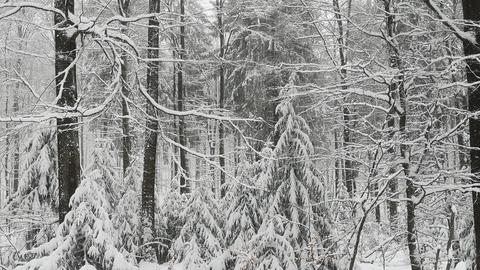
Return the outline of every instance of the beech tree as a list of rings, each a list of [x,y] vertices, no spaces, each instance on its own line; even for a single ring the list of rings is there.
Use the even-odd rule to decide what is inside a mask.
[[[151,104],[147,102],[147,111],[148,117],[145,132],[144,161],[142,189],[142,223],[143,233],[142,242],[145,244],[154,239],[155,235],[155,190],[156,172],[157,144],[158,116],[156,108]],[[160,63],[157,59],[159,58],[159,22],[155,15],[149,19],[149,25],[147,35],[148,43],[148,59],[151,59],[147,64],[147,93],[153,100],[158,101],[159,85],[159,75]],[[149,13],[153,14],[160,12],[160,0],[149,0]]]
[[[479,81],[478,77],[480,74],[480,63],[478,59],[472,56],[480,53],[478,43],[480,40],[480,32],[477,25],[480,21],[480,3],[474,1],[462,0],[464,18],[466,21],[465,31],[473,33],[472,40],[463,39],[464,53],[466,57],[466,61],[467,65],[466,70],[467,81],[470,85],[468,89],[468,110],[474,115],[480,110],[480,91],[477,82]],[[471,116],[469,120],[470,146],[470,159],[472,178],[473,183],[478,183],[478,174],[480,171],[480,150],[477,148],[480,147],[480,120],[475,116]],[[472,191],[473,205],[473,214],[475,238],[475,269],[479,269],[480,265],[480,203],[479,199],[480,195],[477,191]]]
[[[64,13],[54,13],[54,22],[57,28],[55,31],[55,76],[57,103],[66,113],[75,111],[75,107],[77,102],[77,86],[75,64],[77,55],[76,50],[76,34],[72,35],[66,30],[74,24],[69,18],[70,14],[74,14],[75,0],[55,0],[55,8]],[[58,169],[59,217],[59,222],[63,222],[65,216],[70,209],[69,202],[77,187],[80,181],[80,157],[79,150],[78,121],[77,117],[65,117],[57,119],[57,132]]]

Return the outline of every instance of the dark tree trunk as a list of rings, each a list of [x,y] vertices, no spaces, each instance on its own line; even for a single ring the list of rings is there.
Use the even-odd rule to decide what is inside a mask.
[[[132,149],[132,138],[130,134],[130,128],[129,119],[130,115],[127,100],[129,96],[128,81],[128,58],[126,52],[122,52],[121,58],[122,62],[121,70],[122,96],[121,104],[122,108],[122,162],[123,172],[124,178],[128,168],[130,165],[130,157]],[[128,17],[130,12],[129,8],[130,0],[120,0],[119,3],[120,14],[125,17]],[[122,21],[122,32],[126,34],[128,27],[128,23]]]
[[[403,78],[396,76],[389,86],[390,109],[387,115],[387,119],[388,139],[393,140],[395,133],[395,116],[398,112],[396,110],[397,94],[400,87],[403,87]],[[388,193],[389,198],[388,203],[390,225],[392,229],[396,229],[398,214],[398,183],[396,177],[388,183]],[[384,4],[386,16],[386,27],[388,37],[391,39],[395,38],[396,33],[395,24],[395,19],[392,7],[393,0],[384,0]],[[389,56],[389,66],[396,69],[400,68],[400,60],[398,56],[397,48],[390,45],[388,46]],[[395,144],[392,140],[392,144],[389,148],[388,152],[390,156],[390,164],[389,174],[395,173],[396,169],[395,160],[396,162]]]
[[[449,216],[448,219],[448,237],[446,250],[447,254],[450,252],[450,249],[455,250],[458,245],[455,243],[459,242],[455,240],[455,223],[456,217],[455,212],[451,203],[450,203],[448,207]],[[451,259],[449,255],[449,258],[447,262],[446,270],[450,270],[452,263],[454,268],[457,262],[458,262],[458,258],[454,255]]]
[[[177,63],[173,62],[173,74],[172,93],[173,109],[177,111],[177,94],[178,90],[177,85]],[[178,153],[177,148],[174,148],[173,151],[174,156],[173,163],[173,169],[172,176],[176,176],[178,172],[178,166],[176,158],[177,160]],[[176,49],[175,35],[172,35],[172,40],[173,46],[175,46],[174,50],[172,51],[172,55],[173,59],[176,59],[177,54],[176,53],[177,47]],[[177,129],[177,118],[174,114],[173,119],[173,128],[174,132],[172,133],[176,133]],[[174,141],[178,143],[178,136],[174,136]]]
[[[20,153],[19,144],[19,135],[18,131],[14,131],[13,136],[13,166],[12,170],[13,174],[13,188],[12,193],[15,193],[17,191],[19,183],[19,151]],[[18,97],[20,89],[20,82],[17,82],[17,83],[14,95],[13,102],[12,110],[14,115],[17,115],[19,110],[19,97]],[[20,71],[21,60],[19,59],[18,58],[17,65],[17,70]],[[22,50],[21,46],[19,50]]]
[[[185,89],[183,77],[184,73],[184,64],[182,60],[186,59],[185,34],[185,4],[184,0],[180,0],[180,42],[179,57],[181,61],[179,65],[177,77],[178,81],[177,88],[178,86],[178,93],[177,108],[180,112],[184,110],[185,102]],[[185,117],[181,116],[180,115],[178,129],[179,143],[182,147],[180,150],[180,170],[182,171],[180,177],[180,193],[182,194],[191,192],[190,191],[189,183],[187,183],[188,173],[186,151],[182,148],[187,147],[186,134],[185,135],[186,129]]]
[[[144,163],[142,189],[142,219],[143,237],[142,241],[151,241],[155,236],[155,190],[157,147],[157,143],[158,133],[157,135],[158,126],[157,113],[155,108],[151,103],[147,102],[146,110],[148,115],[146,122],[144,154]],[[149,59],[158,59],[159,55],[159,20],[155,17],[149,18],[149,24],[147,36],[148,41],[148,50],[147,54]],[[158,100],[159,85],[159,66],[160,62],[157,60],[152,60],[147,63],[147,92],[155,102]],[[160,9],[160,0],[149,0],[149,13],[159,13]]]
[[[415,188],[413,179],[410,175],[410,169],[409,160],[407,160],[407,155],[408,147],[404,142],[400,146],[400,151],[402,163],[403,171],[406,178],[406,195],[407,203],[406,201],[407,215],[407,243],[408,245],[410,262],[412,270],[421,270],[422,267],[417,246],[417,232],[415,218],[416,220],[415,211],[416,205],[414,200],[415,198]],[[399,95],[402,111],[399,116],[399,131],[403,141],[406,137],[407,107],[406,101],[407,103],[406,89],[402,86],[399,90]]]
[[[217,12],[217,16],[219,32],[219,47],[220,45],[219,53],[219,57],[221,62],[219,70],[219,96],[218,100],[219,108],[222,109],[224,108],[225,90],[225,67],[223,63],[224,54],[225,50],[225,38],[223,20],[223,6],[224,0],[216,0]],[[225,183],[225,172],[224,174],[225,166],[225,156],[224,158],[225,150],[225,129],[224,125],[220,120],[219,125],[219,164],[221,169],[220,176],[220,190],[221,198],[225,197],[225,191],[223,187]]]
[[[5,202],[9,202],[10,190],[10,180],[9,165],[8,167],[10,160],[10,139],[8,133],[7,133],[5,141],[5,156],[4,160],[5,182]],[[9,101],[8,92],[6,96],[5,107],[5,115],[8,115]],[[5,126],[7,130],[10,128],[10,123],[6,123]]]
[[[463,130],[460,131],[457,136],[457,140],[459,151],[459,168],[461,169],[465,169],[468,165],[468,157],[466,153],[466,149],[465,148],[466,144]],[[466,106],[468,102],[467,97],[463,96],[460,98],[456,98],[456,107],[462,110],[468,109],[466,107]],[[463,115],[458,115],[457,118],[457,123],[461,121],[462,121],[462,119]]]
[[[64,107],[70,112],[74,111],[74,107],[77,101],[77,96],[76,73],[75,66],[68,71],[66,75],[62,73],[72,64],[76,57],[76,47],[75,36],[71,37],[61,28],[71,27],[72,23],[68,18],[69,13],[74,13],[74,0],[55,0],[55,8],[64,12],[67,18],[65,19],[62,15],[55,13],[54,18],[54,23],[61,29],[55,30],[55,49],[56,53],[55,58],[56,94],[60,97],[57,105]],[[78,121],[77,117],[57,118],[57,140],[58,162],[58,178],[59,208],[59,222],[63,222],[66,214],[70,211],[69,202],[77,187],[80,181],[80,159],[79,148]],[[62,80],[66,77],[62,85]]]
[[[334,197],[337,198],[338,194],[339,184],[341,180],[341,163],[339,159],[337,158],[335,158],[335,172],[334,170],[335,175],[334,180],[335,178]],[[337,129],[334,129],[333,134],[334,132],[334,145],[335,153],[338,153],[339,149],[340,149],[340,145],[338,136]]]
[[[350,196],[353,197],[356,191],[355,175],[353,166],[354,164],[351,146],[353,142],[353,138],[351,133],[352,121],[351,116],[351,112],[349,108],[345,106],[343,109],[343,120],[345,126],[343,132],[344,146],[346,150],[346,154],[344,162],[345,185]],[[340,61],[340,77],[342,89],[346,90],[348,87],[346,84],[347,75],[347,71],[345,67],[347,63],[346,46],[346,36],[347,32],[343,23],[343,19],[341,15],[340,5],[338,0],[333,0],[333,7],[335,14],[335,18],[337,22],[338,31],[338,35],[337,42],[339,46],[338,50]]]
[[[467,64],[466,72],[468,84],[476,84],[468,88],[468,110],[472,113],[477,113],[480,109],[480,85],[478,85],[480,73],[480,61],[476,58],[471,58],[466,60]],[[479,175],[480,171],[480,120],[476,117],[469,118],[470,146],[470,151],[471,173],[474,174],[472,179],[473,183],[478,184],[480,181]],[[480,269],[480,192],[472,191],[473,205],[474,230],[475,234],[475,260],[476,270]],[[468,22],[477,24],[480,23],[480,1],[472,0],[462,0],[464,19]],[[466,31],[472,31],[475,35],[475,39],[477,44],[473,44],[465,40],[463,42],[465,56],[480,54],[480,48],[478,45],[480,41],[480,30],[478,26],[468,24],[465,28]]]

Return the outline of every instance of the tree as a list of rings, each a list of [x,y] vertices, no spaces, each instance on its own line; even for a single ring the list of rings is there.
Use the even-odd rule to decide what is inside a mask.
[[[192,193],[180,215],[184,224],[174,245],[178,261],[183,262],[185,269],[193,269],[206,270],[210,262],[222,254],[222,246],[223,232],[220,220],[221,215],[213,193],[207,188],[203,187],[199,187]]]
[[[76,35],[70,36],[66,29],[74,25],[69,18],[70,14],[74,14],[75,0],[55,0],[54,7],[64,13],[55,13],[54,18],[54,22],[57,27],[55,31],[55,71],[56,93],[58,100],[58,106],[62,107],[66,112],[74,112],[77,101],[77,92],[75,63],[76,57]],[[59,208],[59,223],[63,222],[65,216],[70,210],[69,202],[77,187],[80,181],[80,166],[79,139],[77,127],[78,123],[77,117],[65,117],[57,119],[58,178]]]
[[[225,103],[225,66],[223,62],[225,55],[225,38],[224,19],[223,8],[225,0],[216,0],[217,14],[218,31],[219,41],[219,58],[221,62],[219,69],[219,91],[218,104],[220,109],[224,109]],[[219,163],[221,171],[220,174],[220,192],[222,199],[225,195],[225,192],[223,186],[225,183],[225,143],[225,129],[224,124],[220,121],[218,134],[219,138]]]
[[[58,215],[57,211],[58,207],[58,194],[57,163],[56,159],[57,155],[55,144],[56,133],[51,127],[49,122],[34,126],[36,130],[28,140],[22,152],[24,159],[17,191],[11,197],[11,199],[6,208],[19,215],[23,215],[32,216],[39,215],[45,220],[49,221],[49,216],[53,214]],[[27,250],[42,242],[41,237],[37,237],[42,232],[48,235],[45,231],[50,229],[44,222],[37,225],[31,224],[26,234],[25,238]]]
[[[131,164],[123,178],[123,188],[112,218],[112,222],[115,228],[118,232],[119,239],[116,247],[125,257],[131,261],[134,261],[136,253],[140,245],[140,237],[139,233],[141,230],[140,216],[141,205],[138,200],[140,193],[140,183],[136,180],[141,179],[142,172],[138,166],[132,166],[136,164]]]
[[[345,185],[350,196],[354,195],[356,191],[354,164],[353,158],[350,152],[352,151],[351,145],[354,144],[354,140],[352,132],[352,112],[348,106],[344,106],[342,111],[344,123],[345,126],[343,132],[344,144],[347,149],[346,157],[344,161],[345,165],[344,171],[345,177]],[[342,88],[347,90],[348,86],[346,83],[347,77],[347,69],[345,68],[348,60],[347,55],[347,44],[349,31],[348,30],[348,24],[344,25],[338,0],[333,0],[333,7],[338,28],[338,36],[337,40],[338,44],[338,52],[340,60],[340,76]],[[350,17],[352,1],[350,0],[348,3],[347,19]]]
[[[226,20],[225,25],[230,33],[226,57],[229,61],[226,77],[226,88],[231,92],[225,95],[231,96],[235,105],[234,110],[241,115],[252,115],[256,117],[261,117],[264,121],[252,124],[250,128],[246,128],[245,133],[255,139],[252,145],[258,153],[263,147],[266,141],[276,144],[279,136],[274,129],[279,117],[276,113],[276,108],[280,101],[279,96],[281,88],[288,83],[289,73],[288,68],[282,68],[283,63],[291,67],[298,66],[301,70],[302,63],[311,62],[315,63],[317,59],[313,53],[312,42],[304,37],[312,34],[312,29],[310,25],[301,23],[307,20],[306,9],[302,8],[302,1],[292,0],[270,0],[252,1],[243,0],[239,1],[227,1],[225,7],[225,12],[232,21]],[[315,76],[301,73],[302,80],[311,79],[315,81]]]
[[[130,129],[129,118],[130,114],[127,100],[130,94],[128,82],[128,71],[129,73],[128,64],[128,57],[126,52],[122,52],[121,58],[122,62],[121,67],[122,101],[121,99],[122,111],[122,131],[123,135],[122,140],[123,147],[122,148],[123,173],[126,174],[127,170],[130,165],[131,159],[130,155],[132,150],[132,138],[130,134]],[[118,0],[120,14],[124,17],[128,17],[130,14],[130,0]],[[122,31],[125,35],[129,27],[127,22],[122,22],[123,27]]]
[[[404,90],[404,76],[401,71],[400,73],[394,77],[389,85],[389,90],[388,90],[390,102],[390,107],[387,114],[388,138],[392,142],[388,151],[391,157],[391,163],[389,171],[390,175],[395,172],[395,160],[396,156],[395,145],[393,141],[395,133],[395,116],[400,114],[397,109],[397,104],[399,101],[399,92]],[[401,69],[401,60],[399,53],[398,41],[395,39],[398,31],[397,23],[395,21],[395,17],[394,0],[384,0],[385,20],[387,36],[391,40],[388,45],[389,65],[392,69]],[[392,179],[389,184],[390,199],[388,203],[389,214],[391,226],[392,228],[396,228],[398,216],[398,179]]]
[[[158,136],[158,122],[156,109],[149,101],[147,104],[147,126],[145,130],[144,161],[142,189],[142,210],[141,221],[143,230],[142,243],[147,243],[155,237],[155,190],[157,148]],[[147,64],[147,93],[154,101],[158,101],[159,83],[159,69],[160,62],[158,61],[159,55],[159,22],[157,16],[153,16],[149,18],[148,34],[148,59],[152,59]],[[149,13],[160,13],[160,0],[149,0]]]
[[[466,32],[470,32],[474,33],[475,44],[463,38],[464,53],[466,57],[466,69],[467,81],[470,85],[468,88],[468,111],[473,114],[477,114],[480,109],[480,88],[478,84],[480,72],[480,61],[476,58],[471,56],[480,53],[480,48],[477,46],[480,41],[480,33],[478,25],[480,22],[480,2],[471,0],[463,0],[463,14],[467,24],[465,27]],[[469,117],[470,148],[470,163],[473,183],[480,182],[479,174],[480,172],[480,120],[476,117]],[[473,209],[475,240],[475,263],[476,269],[480,269],[480,193],[476,191],[472,191],[473,205]]]
[[[240,263],[242,255],[249,252],[250,245],[250,241],[257,233],[262,223],[265,207],[258,189],[262,182],[267,179],[262,179],[263,174],[266,170],[266,165],[270,161],[265,158],[251,164],[246,160],[239,164],[238,169],[237,182],[233,182],[228,185],[228,191],[224,200],[229,203],[228,209],[226,210],[225,237],[225,243],[230,257],[227,265]],[[267,155],[266,151],[262,152]]]
[[[179,58],[181,62],[178,67],[177,74],[178,83],[177,84],[177,110],[182,112],[185,108],[185,94],[186,96],[184,81],[184,70],[185,66],[183,62],[186,58],[185,33],[185,0],[180,0],[180,37]],[[181,147],[180,150],[180,169],[181,173],[180,178],[180,190],[181,194],[188,193],[190,189],[189,187],[189,183],[187,183],[188,176],[188,172],[186,152],[184,148],[187,147],[186,134],[186,128],[185,117],[179,117],[178,130],[179,143]]]
[[[16,268],[17,270],[50,269],[71,269],[75,270],[82,269],[94,269],[117,270],[128,270],[139,269],[131,262],[127,261],[120,251],[115,247],[118,237],[117,233],[110,219],[109,214],[112,210],[104,189],[101,184],[107,179],[100,170],[92,169],[82,181],[76,191],[71,200],[72,209],[66,215],[64,220],[57,229],[56,237],[47,243],[23,253],[23,258],[35,257],[35,259],[29,259],[27,263]]]
[[[261,230],[269,240],[272,236],[281,242],[285,240],[289,243],[289,248],[285,250],[292,249],[295,255],[294,260],[298,269],[309,269],[305,267],[315,267],[319,256],[323,256],[323,250],[331,244],[327,239],[330,232],[327,211],[321,204],[324,188],[321,180],[316,173],[310,157],[315,151],[308,135],[310,130],[308,125],[302,117],[295,113],[292,97],[295,90],[296,74],[292,73],[288,84],[283,88],[282,95],[283,99],[277,107],[277,112],[280,117],[275,127],[280,136],[273,152],[274,161],[268,169],[272,170],[271,177],[268,182],[267,189],[270,193],[267,216]],[[322,258],[322,264],[329,269],[336,269],[335,263],[327,258]],[[310,250],[308,246],[315,246]]]

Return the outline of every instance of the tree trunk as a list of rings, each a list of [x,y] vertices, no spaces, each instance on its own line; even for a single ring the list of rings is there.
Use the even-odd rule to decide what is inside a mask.
[[[388,150],[390,157],[391,166],[390,164],[389,174],[395,173],[396,169],[395,161],[396,161],[395,145],[393,144],[393,140],[395,133],[395,115],[399,113],[396,110],[397,95],[400,87],[403,87],[403,78],[400,76],[396,76],[390,84],[388,92],[390,101],[390,109],[387,115],[387,119],[388,138],[392,143]],[[388,204],[390,225],[393,230],[396,229],[398,213],[398,183],[396,178],[390,180],[388,187],[389,197]],[[386,16],[386,22],[387,34],[390,39],[394,39],[396,34],[395,19],[392,5],[394,0],[384,0],[384,4]],[[390,44],[388,47],[389,55],[389,66],[394,69],[398,69],[400,66],[400,61],[397,49]]]
[[[63,16],[57,13],[54,16],[54,21],[59,29],[55,31],[55,49],[56,53],[55,58],[56,92],[57,96],[60,96],[57,105],[65,108],[70,112],[74,111],[74,107],[77,101],[77,96],[76,73],[75,66],[69,70],[66,74],[61,74],[76,60],[76,49],[75,34],[73,37],[69,36],[63,28],[70,27],[72,24],[68,17],[69,13],[74,13],[74,0],[55,0],[55,8],[64,12],[67,18],[65,20]],[[74,193],[80,181],[80,164],[78,126],[78,121],[77,117],[57,118],[57,140],[58,162],[58,178],[59,208],[59,222],[63,222],[66,214],[70,211],[69,200]]]
[[[146,121],[144,152],[144,163],[142,189],[142,223],[143,233],[142,242],[152,241],[155,236],[155,191],[157,148],[157,141],[158,137],[157,133],[158,127],[157,113],[155,107],[147,101],[146,109],[148,117]],[[149,25],[147,34],[148,44],[148,59],[158,59],[159,55],[159,20],[155,17],[149,18]],[[147,63],[147,91],[153,100],[158,101],[159,83],[159,68],[160,62],[157,60],[152,60]],[[160,9],[160,0],[149,0],[149,13],[159,13]]]
[[[179,57],[181,61],[179,65],[177,78],[178,80],[178,92],[177,109],[180,111],[184,111],[185,99],[185,88],[183,79],[184,71],[184,64],[182,60],[186,59],[185,55],[186,53],[185,40],[185,4],[184,0],[180,0],[180,44]],[[179,143],[182,147],[180,150],[180,168],[181,172],[180,179],[180,193],[182,194],[190,192],[189,182],[187,184],[188,172],[186,152],[183,148],[187,146],[185,130],[186,129],[185,116],[179,116],[178,134],[179,138]]]
[[[10,175],[9,170],[10,152],[10,139],[8,133],[6,134],[5,145],[5,149],[4,168],[5,174],[4,172],[5,178],[5,184],[4,182],[5,188],[5,200],[4,204],[5,204],[9,201],[10,191]],[[8,91],[6,95],[5,108],[5,115],[8,115],[9,101]],[[5,126],[7,130],[10,128],[10,123],[6,123]]]
[[[410,175],[410,167],[407,155],[408,147],[404,142],[400,146],[400,151],[402,163],[403,171],[406,178],[406,197],[407,201],[406,205],[407,211],[407,242],[411,267],[412,270],[421,270],[422,267],[418,252],[417,243],[417,233],[415,219],[416,219],[415,212],[416,204],[414,200],[415,188],[413,179]],[[407,103],[406,89],[404,88],[402,83],[399,91],[399,95],[402,111],[399,116],[399,129],[402,139],[403,140],[407,138],[406,133],[407,109]]]
[[[177,63],[173,62],[173,66],[172,95],[173,109],[177,111],[177,95],[178,91],[177,84]],[[172,174],[172,178],[176,176],[178,173],[178,166],[177,162],[178,152],[176,147],[174,147],[173,150],[173,155],[174,155],[172,168],[173,168]],[[176,51],[177,49],[175,39],[175,35],[172,35],[172,42],[175,47],[172,52],[172,56],[175,60],[177,56]],[[173,117],[173,128],[174,132],[173,133],[177,130],[177,118],[174,114]],[[178,143],[178,133],[176,137],[175,134],[173,140]]]
[[[130,157],[132,149],[132,138],[130,134],[130,130],[129,119],[130,115],[127,100],[129,96],[128,81],[128,58],[126,52],[122,52],[121,58],[122,60],[121,72],[122,94],[121,106],[122,106],[122,160],[123,175],[125,176],[127,170],[130,165]],[[130,0],[120,0],[119,3],[120,14],[125,17],[128,17],[130,12]],[[128,27],[128,22],[122,22],[122,32],[126,34]]]
[[[13,138],[12,136],[13,142],[12,141],[13,147],[13,166],[12,170],[13,174],[13,188],[12,193],[15,193],[17,191],[19,183],[19,151],[20,153],[19,144],[19,131],[15,130],[13,133]],[[19,97],[18,97],[20,89],[20,82],[17,82],[16,88],[14,93],[12,111],[13,109],[13,115],[17,115],[19,110]],[[17,59],[17,65],[16,67],[17,71],[20,71],[21,61],[20,59]],[[21,46],[19,50],[22,50]]]
[[[472,113],[477,113],[480,109],[480,85],[478,85],[480,73],[480,61],[476,58],[471,58],[466,60],[467,67],[466,70],[467,80],[469,84],[476,84],[468,88],[468,110]],[[474,176],[471,178],[473,183],[478,184],[480,181],[479,175],[480,171],[480,120],[476,117],[471,117],[469,120],[470,144],[470,152],[471,172]],[[475,233],[475,261],[476,269],[480,269],[480,192],[472,191],[473,205],[474,231]],[[480,23],[480,1],[472,0],[462,0],[464,19],[468,22],[477,24]],[[480,54],[480,47],[478,46],[480,39],[480,29],[476,26],[469,24],[467,24],[465,31],[472,31],[475,35],[475,39],[477,44],[473,44],[465,40],[463,42],[464,52],[465,56]]]
[[[336,156],[335,160],[334,167],[334,172],[335,176],[334,177],[335,181],[334,186],[334,198],[338,198],[339,184],[342,178],[340,172],[341,168],[341,164],[339,159]],[[338,152],[340,148],[339,140],[337,132],[337,128],[333,130],[334,140],[334,145],[335,153],[339,153]]]
[[[225,67],[223,63],[224,54],[225,50],[225,38],[223,20],[223,6],[224,0],[216,0],[217,11],[217,15],[219,34],[219,57],[221,62],[219,70],[219,96],[218,100],[219,108],[222,109],[224,108],[225,84]],[[220,190],[221,198],[225,197],[225,191],[223,187],[225,183],[225,156],[224,158],[225,150],[225,128],[223,122],[220,121],[219,124],[219,162],[221,170],[220,175]]]
[[[351,134],[351,112],[349,108],[345,106],[343,109],[343,119],[345,127],[343,131],[344,145],[346,149],[346,154],[344,162],[345,184],[348,192],[351,197],[353,197],[356,191],[355,174],[353,170],[353,158],[350,147],[353,141]],[[338,51],[340,60],[340,78],[342,89],[346,90],[348,87],[346,84],[347,75],[347,71],[345,67],[347,63],[346,46],[346,35],[347,31],[345,31],[339,3],[339,0],[333,0],[333,7],[335,14],[335,18],[337,22],[338,31],[338,35],[337,42],[339,47]],[[350,6],[348,9],[350,14]]]

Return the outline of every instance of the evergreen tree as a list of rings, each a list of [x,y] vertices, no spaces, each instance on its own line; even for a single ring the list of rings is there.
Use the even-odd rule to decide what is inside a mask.
[[[107,138],[108,139],[98,139],[95,144],[96,144],[91,154],[90,162],[88,166],[87,171],[93,171],[98,170],[102,176],[106,180],[97,184],[102,185],[102,186],[108,196],[107,201],[112,205],[110,206],[116,205],[119,200],[120,194],[121,186],[119,181],[121,178],[120,174],[116,165],[116,149],[113,141]]]
[[[244,252],[248,251],[248,242],[257,232],[262,222],[262,213],[263,207],[259,198],[260,191],[256,190],[256,186],[255,180],[257,180],[259,175],[255,175],[255,168],[259,167],[260,161],[250,165],[248,161],[244,160],[239,166],[238,182],[233,181],[230,185],[230,189],[225,201],[229,204],[227,211],[227,221],[225,225],[225,236],[226,246],[234,252]]]
[[[247,256],[240,257],[240,258],[235,267],[235,270],[271,269],[272,270],[298,270],[297,266],[295,262],[295,253],[293,248],[289,241],[282,235],[285,230],[285,223],[279,215],[272,217],[267,217],[259,231],[250,241],[249,245],[250,251]]]
[[[219,207],[211,190],[204,187],[198,187],[191,195],[187,203],[185,208],[180,215],[184,223],[177,240],[174,245],[177,256],[177,261],[182,262],[185,269],[208,269],[209,263],[222,254],[222,245],[223,233],[220,220],[220,214]]]
[[[303,1],[295,0],[239,0],[237,1],[227,1],[224,9],[232,21],[226,20],[226,29],[230,31],[231,35],[228,39],[231,43],[225,57],[232,61],[227,68],[227,88],[232,90],[228,93],[235,104],[235,110],[241,114],[248,111],[248,114],[263,118],[265,121],[254,124],[252,129],[247,129],[246,133],[259,140],[255,146],[258,150],[262,149],[264,141],[269,141],[275,144],[279,137],[274,128],[279,116],[276,112],[280,94],[279,89],[288,82],[289,72],[279,66],[286,64],[300,65],[307,62],[315,62],[316,58],[312,48],[312,40],[301,38],[313,34],[312,25],[297,23],[305,20],[308,13],[303,6]]]
[[[172,258],[172,248],[175,240],[179,238],[180,232],[185,222],[179,214],[185,209],[187,198],[186,196],[179,193],[179,181],[175,178],[171,181],[172,187],[168,191],[163,203],[157,208],[158,218],[159,237],[162,242],[160,249],[160,261],[165,262]]]
[[[135,163],[131,163],[126,172],[125,178],[123,182],[123,189],[122,191],[112,219],[115,229],[119,232],[117,246],[118,250],[123,253],[123,255],[131,261],[133,261],[135,253],[138,249],[140,242],[140,237],[139,232],[141,231],[140,216],[141,205],[139,201],[140,195],[140,184],[138,179],[141,179],[142,172],[138,166],[135,166]]]
[[[51,209],[55,209],[58,205],[58,199],[57,197],[58,191],[56,167],[56,161],[55,132],[49,125],[42,124],[34,128],[35,130],[31,137],[26,142],[22,155],[24,160],[21,172],[21,177],[19,183],[19,188],[16,193],[12,197],[8,207],[14,208],[18,211],[43,211]]]
[[[297,266],[301,269],[306,269],[315,265],[322,254],[322,249],[328,244],[329,230],[327,219],[327,210],[321,206],[323,194],[323,188],[322,181],[315,172],[314,165],[310,157],[314,154],[313,146],[308,136],[309,126],[301,116],[295,113],[293,100],[295,77],[293,73],[288,84],[283,90],[283,99],[277,107],[277,112],[280,116],[279,120],[275,127],[279,135],[279,140],[273,151],[274,162],[270,164],[272,172],[267,188],[270,193],[268,213],[259,235],[263,235],[269,239],[273,239],[277,242],[285,240],[289,245],[284,244],[288,250],[294,250],[294,259]],[[259,264],[272,264],[270,256],[266,255],[258,259]],[[326,263],[327,269],[335,269],[334,263]],[[263,242],[258,240],[252,240],[253,244]]]
[[[137,269],[132,263],[128,262],[119,250],[115,247],[119,236],[110,219],[110,214],[112,211],[111,203],[106,199],[109,197],[102,184],[109,180],[107,175],[99,169],[92,169],[85,177],[77,189],[70,202],[72,209],[65,217],[65,219],[59,226],[56,233],[56,237],[47,243],[26,252],[23,256],[24,258],[37,257],[16,268],[18,269],[101,269],[116,270]]]

